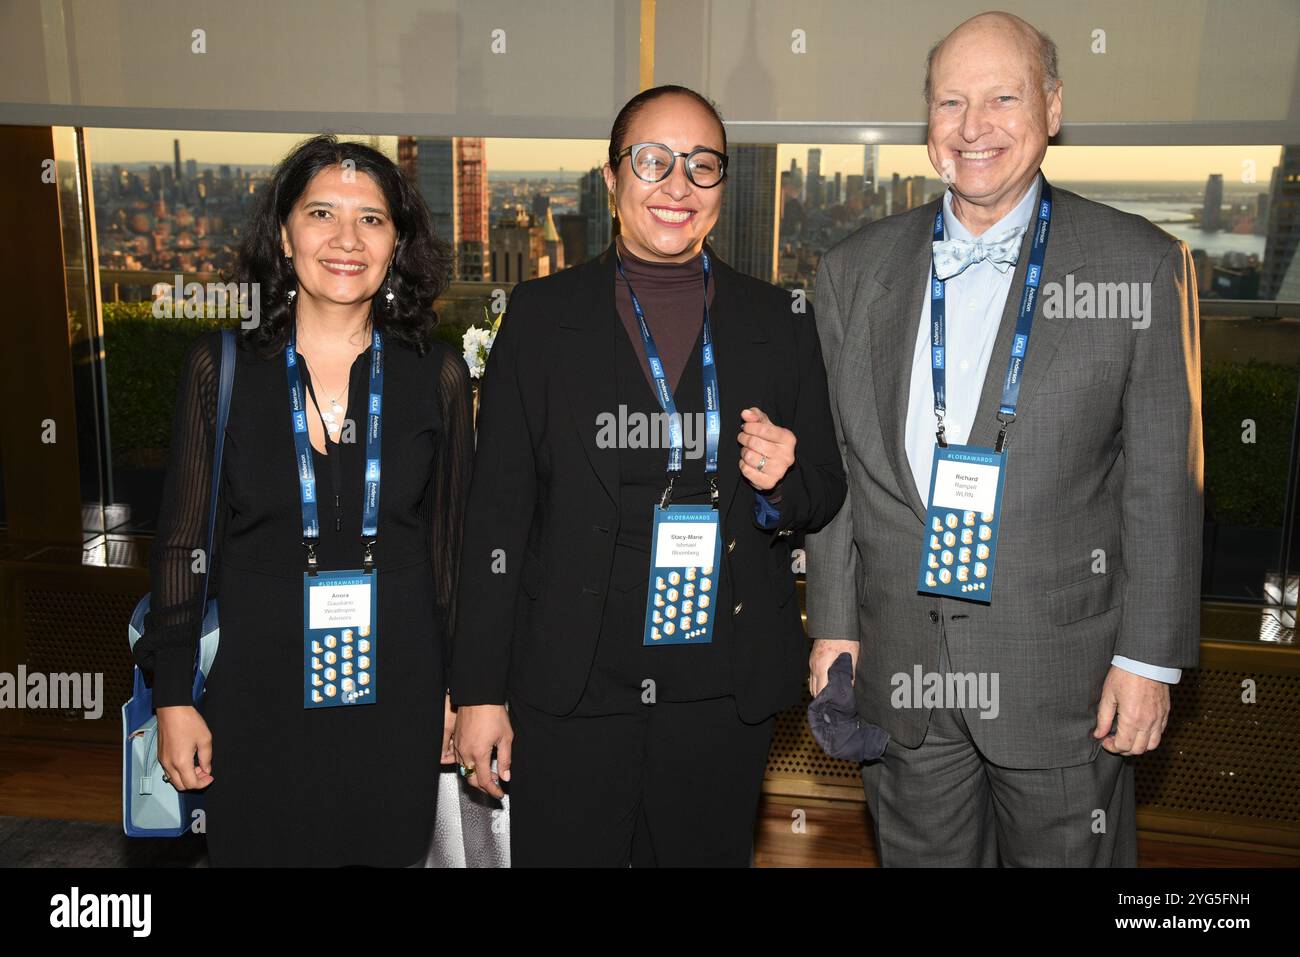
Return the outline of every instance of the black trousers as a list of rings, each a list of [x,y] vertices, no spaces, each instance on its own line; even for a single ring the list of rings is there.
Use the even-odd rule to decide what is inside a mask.
[[[739,719],[733,697],[681,703],[660,702],[626,714],[556,717],[517,701],[511,702],[511,719],[515,734],[510,785],[512,866],[661,867],[705,866],[745,867],[751,864],[754,825],[775,717],[750,726]]]

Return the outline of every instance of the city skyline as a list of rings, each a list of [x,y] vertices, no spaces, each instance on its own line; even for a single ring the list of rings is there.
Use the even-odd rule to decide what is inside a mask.
[[[1045,174],[1054,179],[1098,182],[1143,180],[1204,183],[1207,174],[1223,173],[1226,187],[1249,184],[1242,179],[1245,162],[1254,163],[1255,182],[1266,184],[1272,167],[1280,161],[1281,145],[1244,146],[1051,146],[1044,163]],[[203,165],[272,165],[311,133],[223,133],[204,131],[168,131],[91,128],[86,131],[92,163],[170,163],[173,140],[180,139],[183,154]],[[553,170],[579,174],[604,163],[607,145],[605,140],[485,138],[491,158],[488,169],[496,174]],[[828,177],[861,173],[863,144],[778,143],[777,168],[787,168],[792,157],[804,168],[809,149],[821,150],[821,174]],[[922,145],[881,145],[878,175],[937,176]],[[370,137],[346,134],[343,139],[376,140],[386,154],[396,159],[397,136]]]
[[[437,233],[455,249],[458,280],[515,282],[548,274],[596,255],[608,239],[599,141],[560,141],[566,149],[581,148],[579,168],[547,168],[540,148],[557,142],[476,138],[364,137],[394,158],[428,205]],[[931,202],[943,190],[923,147],[824,146],[731,143],[730,197],[709,236],[717,253],[744,273],[793,287],[811,283],[822,252],[863,224]],[[1292,288],[1294,149],[1222,147],[1211,155],[1227,169],[1195,179],[1170,179],[1186,171],[1170,160],[1185,153],[1149,148],[1110,148],[1112,179],[1094,162],[1079,170],[1087,180],[1061,175],[1079,160],[1078,149],[1059,148],[1044,162],[1045,175],[1066,187],[1152,221],[1187,242],[1197,265],[1199,293],[1249,299]],[[171,269],[210,272],[229,267],[255,193],[271,176],[269,165],[247,155],[217,165],[190,154],[204,138],[174,136],[169,160],[111,160],[95,150],[93,129],[89,149],[100,230],[100,261],[119,272]],[[1156,179],[1141,179],[1131,159],[1163,155]],[[529,146],[525,169],[501,169],[520,142]]]

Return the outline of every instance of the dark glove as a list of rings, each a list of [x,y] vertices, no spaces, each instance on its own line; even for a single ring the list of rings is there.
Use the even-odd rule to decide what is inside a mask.
[[[852,684],[852,658],[848,652],[842,652],[828,669],[828,683],[808,706],[808,720],[811,733],[824,752],[832,757],[855,762],[878,759],[884,752],[890,737],[884,729],[861,720],[857,713]]]

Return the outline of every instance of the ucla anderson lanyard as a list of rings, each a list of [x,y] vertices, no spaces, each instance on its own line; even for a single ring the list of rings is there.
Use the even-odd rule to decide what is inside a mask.
[[[1002,425],[995,448],[998,453],[1003,452],[1008,426],[1014,421],[1026,353],[1032,327],[1049,233],[1052,207],[1052,188],[1043,178],[1029,263],[1027,268],[1011,352],[999,409],[998,420]],[[932,368],[935,413],[937,421],[937,442],[942,447],[946,447],[944,416],[946,409],[945,336],[945,281],[932,276],[931,290]],[[941,203],[934,222],[933,235],[936,242],[945,240],[943,203]]]
[[[641,306],[621,263],[621,257],[616,256],[617,271],[627,285],[642,337],[648,363],[655,383],[658,400],[669,421],[670,454],[667,469],[667,484],[660,502],[660,509],[668,509],[675,479],[682,469],[684,443],[681,418],[665,376],[665,371]],[[710,498],[713,508],[717,509],[719,497],[716,478],[720,432],[720,402],[718,380],[713,352],[710,319],[707,297],[711,268],[708,252],[702,252],[702,259],[705,300],[703,314],[703,382],[706,410],[706,449],[705,470],[709,477]]]
[[[309,441],[305,403],[296,347],[296,327],[286,348],[286,367],[297,461],[303,528],[303,541],[307,551],[307,567],[310,574],[317,572],[316,544],[319,538],[318,501],[311,446]],[[383,346],[381,333],[376,329],[372,334],[366,448],[366,462],[364,479],[362,535],[364,542],[364,567],[367,572],[374,568],[373,549],[377,531],[380,479],[382,398],[383,388]]]

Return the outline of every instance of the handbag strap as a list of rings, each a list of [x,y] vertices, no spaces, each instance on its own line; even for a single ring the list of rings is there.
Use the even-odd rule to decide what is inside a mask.
[[[210,489],[209,511],[206,540],[205,569],[203,580],[201,610],[206,609],[213,558],[214,537],[221,475],[224,440],[229,414],[235,369],[235,332],[226,328],[222,333],[222,351],[220,365],[219,390]]]

